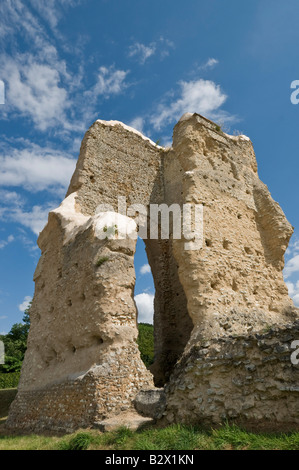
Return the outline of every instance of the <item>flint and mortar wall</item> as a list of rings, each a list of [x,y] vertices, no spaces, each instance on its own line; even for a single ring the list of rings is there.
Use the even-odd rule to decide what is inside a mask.
[[[292,353],[296,356],[295,350],[291,348],[293,342],[299,339],[299,321],[284,327],[271,329],[265,333],[234,337],[228,336],[215,340],[207,341],[200,346],[193,346],[188,353],[177,364],[169,382],[165,388],[167,396],[167,408],[165,413],[164,424],[173,423],[199,424],[209,426],[214,426],[230,421],[249,429],[264,431],[290,431],[299,429],[299,365],[292,364],[291,357]]]

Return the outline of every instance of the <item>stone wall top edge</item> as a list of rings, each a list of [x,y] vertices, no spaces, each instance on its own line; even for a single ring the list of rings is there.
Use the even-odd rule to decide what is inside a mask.
[[[246,142],[252,144],[252,143],[251,139],[247,136],[242,134],[238,135],[232,135],[228,134],[221,130],[221,126],[220,126],[215,122],[197,113],[185,113],[180,119],[177,123],[175,127],[180,125],[182,123],[190,120],[193,119],[204,127],[205,127],[210,130],[219,134],[223,137],[231,141],[237,142],[241,141]],[[219,131],[216,127],[220,127]]]
[[[144,135],[144,134],[132,127],[131,127],[120,121],[114,120],[107,121],[99,119],[97,119],[90,128],[91,129],[96,125],[101,125],[107,127],[117,127],[115,126],[121,127],[127,131],[140,137],[152,146],[159,150],[165,151],[169,150],[170,147],[165,147],[161,146],[154,142],[148,137]]]

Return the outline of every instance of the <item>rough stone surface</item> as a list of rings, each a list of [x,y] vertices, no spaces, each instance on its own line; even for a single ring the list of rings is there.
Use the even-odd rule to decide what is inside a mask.
[[[165,413],[166,401],[166,397],[165,393],[164,388],[159,389],[155,389],[141,390],[136,397],[134,402],[135,408],[138,413],[143,416],[150,417],[156,420],[162,418],[164,411]]]
[[[113,229],[112,211],[118,209],[118,196],[126,197],[127,205],[138,204],[204,204],[204,242],[201,250],[185,250],[185,239],[146,239],[145,244],[155,283],[155,362],[151,369],[156,386],[165,386],[167,401],[164,422],[194,422],[217,423],[226,418],[239,419],[258,427],[271,423],[273,428],[298,427],[298,369],[291,364],[289,354],[290,341],[298,335],[298,311],[289,297],[283,278],[284,254],[293,230],[282,211],[258,176],[255,155],[251,141],[245,136],[232,137],[220,132],[214,123],[198,115],[186,114],[174,128],[173,148],[163,149],[122,123],[98,121],[88,130],[82,143],[80,155],[66,198],[61,207],[50,213],[48,223],[38,240],[42,253],[35,275],[36,290],[31,311],[31,329],[17,397],[11,408],[7,424],[10,428],[68,430],[90,426],[134,409],[134,399],[141,389],[153,389],[153,377],[142,363],[137,345],[137,315],[134,300],[134,257],[136,242],[128,238],[122,241],[116,232],[114,239],[99,237],[100,228]],[[122,225],[132,233],[139,221],[131,214],[123,214]],[[271,340],[261,333],[271,329]],[[110,204],[109,208],[98,210],[100,204]],[[275,351],[270,348],[268,341],[273,342]]]
[[[299,337],[299,320],[294,324],[283,327],[271,329],[264,334],[242,335],[235,337],[226,336],[218,340],[214,339],[202,347],[198,345],[192,347],[188,353],[177,364],[169,382],[166,386],[167,404],[164,421],[165,424],[176,422],[188,424],[217,425],[228,421],[236,423],[248,429],[263,431],[290,431],[299,429],[299,365],[292,364],[291,359],[292,350],[290,344]]]

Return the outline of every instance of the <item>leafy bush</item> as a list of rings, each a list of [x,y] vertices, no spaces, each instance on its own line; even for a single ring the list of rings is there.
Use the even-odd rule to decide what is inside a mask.
[[[139,333],[138,339],[137,341],[141,355],[141,358],[146,366],[149,367],[154,361],[154,329],[153,325],[145,323],[141,323],[138,325]]]
[[[18,385],[20,377],[20,372],[16,372],[12,373],[0,373],[0,389],[3,389],[16,388]]]
[[[0,373],[7,373],[20,372],[24,358],[27,347],[27,341],[30,325],[30,320],[29,313],[30,305],[29,308],[25,311],[23,319],[23,323],[18,323],[13,325],[10,331],[7,335],[1,335],[0,340],[3,341],[5,348],[5,364],[0,366]]]

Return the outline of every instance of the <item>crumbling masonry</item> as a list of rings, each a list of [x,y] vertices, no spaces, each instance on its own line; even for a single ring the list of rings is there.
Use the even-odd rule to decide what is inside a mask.
[[[29,340],[17,397],[11,408],[7,424],[10,429],[70,431],[83,427],[91,427],[106,419],[133,410],[135,397],[140,390],[163,386],[166,394],[166,407],[161,420],[166,424],[175,422],[216,425],[228,419],[254,429],[290,430],[299,428],[299,366],[291,362],[292,342],[299,339],[299,316],[288,294],[283,278],[284,254],[293,230],[282,211],[258,176],[256,160],[251,141],[245,136],[228,136],[212,122],[196,114],[185,114],[175,127],[172,148],[161,148],[134,130],[118,122],[96,121],[84,136],[78,163],[65,199],[60,207],[49,214],[49,221],[37,240],[42,252],[34,277],[36,288],[32,306]],[[134,299],[134,257],[136,242],[131,238],[99,239],[97,227],[110,224],[106,214],[96,212],[99,204],[108,204],[117,210],[119,196],[125,196],[128,204],[202,204],[204,208],[204,242],[201,250],[185,251],[184,240],[144,240],[155,283],[155,362],[150,373],[141,361],[137,343],[137,314]],[[127,227],[133,232],[136,227],[134,220],[126,218]]]

